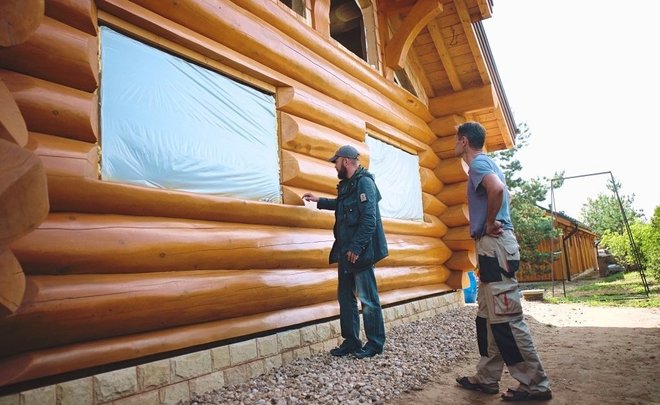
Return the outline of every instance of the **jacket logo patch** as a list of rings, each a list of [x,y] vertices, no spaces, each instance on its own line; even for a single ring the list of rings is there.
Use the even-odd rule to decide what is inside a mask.
[[[361,193],[359,197],[361,202],[363,202],[367,201],[367,197],[365,193]]]

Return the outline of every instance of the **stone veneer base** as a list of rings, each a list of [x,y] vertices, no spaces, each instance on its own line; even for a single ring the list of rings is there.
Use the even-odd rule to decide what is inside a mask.
[[[175,404],[181,401],[188,401],[195,395],[205,393],[229,384],[236,384],[258,376],[294,360],[327,351],[341,343],[339,319],[315,324],[179,356],[104,373],[0,397],[0,405],[98,405],[102,404],[123,405],[138,404],[142,405]],[[458,308],[464,305],[463,291],[454,292],[388,307],[383,309],[386,330],[401,324],[434,316],[449,309]]]

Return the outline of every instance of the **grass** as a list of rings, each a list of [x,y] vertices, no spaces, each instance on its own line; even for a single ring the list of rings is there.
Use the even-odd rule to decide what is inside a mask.
[[[545,289],[544,298],[547,303],[580,303],[592,306],[609,306],[655,308],[660,308],[660,284],[645,271],[646,278],[650,291],[647,299],[639,272],[634,272],[618,273],[599,279],[597,272],[583,278],[565,283],[566,296],[564,296],[564,287],[561,281],[554,281],[554,297],[552,293],[552,282],[521,283],[521,289]]]

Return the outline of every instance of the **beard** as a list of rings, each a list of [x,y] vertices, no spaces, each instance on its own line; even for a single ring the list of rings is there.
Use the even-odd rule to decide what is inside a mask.
[[[341,167],[338,171],[337,173],[337,177],[341,180],[346,179],[347,177],[347,171],[345,167]]]

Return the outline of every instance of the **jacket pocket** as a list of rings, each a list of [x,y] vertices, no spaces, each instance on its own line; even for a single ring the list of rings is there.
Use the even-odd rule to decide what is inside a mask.
[[[492,295],[493,305],[493,310],[496,315],[516,315],[522,313],[522,308],[519,290],[517,284],[496,282],[488,284]]]
[[[345,212],[346,220],[347,225],[353,227],[358,225],[359,221],[359,213],[358,206],[356,205],[348,205]]]

